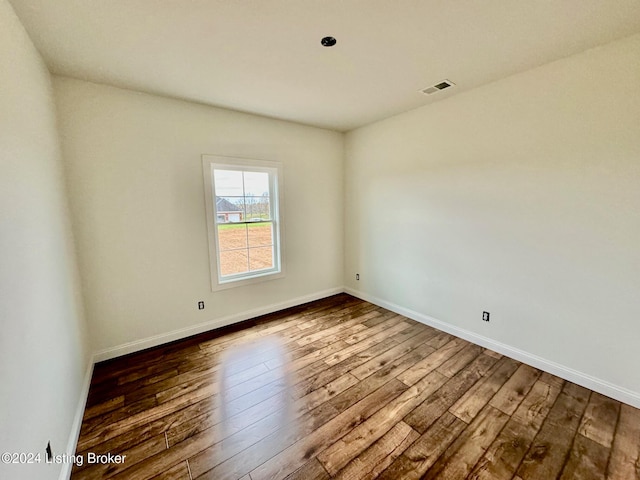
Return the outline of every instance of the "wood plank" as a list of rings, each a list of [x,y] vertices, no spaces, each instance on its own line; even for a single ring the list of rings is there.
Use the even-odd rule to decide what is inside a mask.
[[[392,451],[374,466],[372,470],[363,476],[360,480],[371,480],[375,479],[387,468],[412,444],[421,436],[416,431],[412,429],[411,433]],[[370,449],[376,449],[378,448],[375,443]]]
[[[578,431],[582,435],[598,443],[604,447],[610,450],[613,440],[614,433],[618,418],[621,403],[603,395],[593,392],[583,416]]]
[[[186,407],[211,396],[213,390],[208,387],[192,394],[182,396],[170,401],[139,412],[123,419],[107,425],[102,428],[82,434],[79,440],[77,449],[81,450],[86,450],[98,444],[122,434],[128,430],[156,420],[180,409]]]
[[[119,422],[126,422],[128,418],[137,416],[144,417],[146,412],[153,408],[157,408],[157,402],[155,398],[149,397],[128,405],[126,404],[121,407],[88,419],[84,419],[81,428],[81,436],[99,435],[99,433],[110,426]]]
[[[604,480],[606,467],[610,449],[605,447],[598,443],[579,434],[575,438],[572,448],[561,475],[560,480]]]
[[[362,325],[364,328],[357,332],[347,336],[343,336],[343,340],[350,345],[360,342],[366,338],[374,335],[378,335],[386,331],[389,332],[390,329],[395,326],[401,325],[405,327],[395,331],[394,334],[412,326],[408,321],[403,321],[403,317],[399,315],[394,315],[392,316],[387,316],[385,321],[373,327],[368,327]],[[385,317],[384,314],[378,312],[380,317]],[[391,336],[388,332],[387,337]]]
[[[109,478],[120,472],[125,470],[136,464],[145,460],[149,457],[166,450],[166,442],[164,434],[160,434],[153,437],[147,441],[140,443],[129,449],[125,450],[106,451],[94,450],[93,453],[100,454],[104,453],[119,454],[125,456],[124,463],[84,463],[85,468],[81,469],[74,474],[74,479],[83,480],[87,480]]]
[[[417,348],[423,353],[424,358],[435,350],[431,347],[424,344],[423,340],[429,336],[431,332],[425,332],[421,334],[388,350],[382,354],[354,369],[351,372],[355,377],[361,380],[381,369],[391,361],[408,353]]]
[[[467,344],[462,350],[450,358],[436,369],[437,371],[450,378],[451,378],[482,353],[483,349],[480,346],[472,344]]]
[[[367,312],[374,310],[373,306],[365,304],[365,306],[359,306],[354,309],[346,309],[331,315],[318,317],[306,323],[303,330],[301,322],[296,322],[286,329],[266,337],[268,339],[277,339],[281,345],[293,353],[297,349],[303,349],[297,342],[302,338],[311,334],[317,333],[332,327],[340,325],[355,319],[362,321],[362,316]],[[326,341],[326,344],[331,343],[326,340],[330,337],[326,335],[303,346],[309,348],[309,345],[318,344],[318,342]],[[358,322],[351,322],[352,326]],[[335,334],[331,337],[335,338]]]
[[[347,390],[358,383],[358,379],[349,373],[347,373],[327,384],[302,397],[301,405],[303,405],[306,410],[312,410],[318,406],[332,398],[338,394]]]
[[[313,458],[297,470],[286,477],[286,480],[328,480],[330,477],[317,459]],[[245,476],[250,479],[250,475]]]
[[[308,434],[340,413],[350,408],[362,398],[367,397],[393,378],[397,371],[406,368],[405,364],[411,362],[411,357],[404,359],[397,359],[395,363],[390,365],[382,371],[370,377],[366,380],[343,392],[319,407],[306,413],[291,427],[285,426],[273,435],[259,442],[246,451],[238,455],[243,468],[261,458],[265,460],[269,451],[274,454]],[[224,457],[212,455],[214,450],[201,454],[198,459],[192,459],[192,464],[197,461],[201,462],[194,466],[194,477],[211,468],[217,472],[228,469],[233,470],[232,462],[226,460],[219,468],[215,465]],[[289,416],[289,421],[295,420],[296,416]],[[299,410],[293,409],[294,413]]]
[[[277,380],[235,399],[231,403],[227,402],[227,407],[236,411],[240,411],[248,405],[255,405],[257,398],[267,398],[272,395],[280,393],[285,390],[293,397],[298,398],[334,380],[345,373],[334,375],[329,378],[323,375],[327,370],[327,366],[323,359],[319,359],[314,362],[288,374]],[[315,383],[313,387],[308,389],[302,394],[299,385],[321,376],[324,381]]]
[[[554,386],[558,388],[562,388],[564,385],[565,381],[559,377],[543,371],[540,376],[540,380],[550,385]]]
[[[282,408],[288,404],[287,394],[284,391],[279,394],[274,395],[246,409],[225,418],[226,413],[214,404],[207,412],[170,425],[166,432],[169,447],[176,445],[225,421],[228,425],[224,428],[229,432],[229,424],[233,425],[232,433],[260,420]]]
[[[529,429],[523,428],[523,426],[511,419],[507,423],[487,451],[476,464],[468,477],[477,480],[508,480],[512,478],[520,463],[527,452],[534,437],[536,432],[531,433]]]
[[[223,364],[214,372],[199,376],[188,381],[179,383],[172,387],[166,388],[155,394],[158,404],[164,403],[168,401],[210,385],[216,385],[218,388],[214,390],[218,392],[225,391],[225,395],[231,398],[235,398],[249,391],[252,391],[282,376],[279,372],[270,371],[264,364],[259,364],[244,371],[233,374],[228,374],[225,370],[225,365]]]
[[[301,317],[296,323],[296,327],[302,334],[301,338],[305,335],[357,318],[361,318],[365,314],[376,311],[381,312],[379,308],[374,305],[363,302],[351,308],[334,311],[328,315],[312,317]]]
[[[370,328],[374,327],[385,321],[389,318],[398,315],[394,312],[391,312],[381,307],[377,307],[377,309],[381,314],[380,316],[369,319],[362,322],[365,326]],[[405,320],[404,316],[402,319]]]
[[[327,403],[337,411],[342,412],[352,406],[355,401],[368,395],[377,389],[394,380],[396,376],[407,368],[417,360],[421,356],[420,347],[399,358],[397,358],[372,375],[361,381],[342,394],[332,399]]]
[[[124,394],[126,403],[128,404],[155,394],[167,388],[205,376],[209,375],[219,370],[223,362],[228,370],[232,370],[236,373],[260,363],[260,358],[271,352],[278,351],[273,347],[262,345],[255,345],[251,350],[244,352],[249,347],[243,345],[238,349],[234,349],[233,353],[240,351],[244,353],[239,359],[237,355],[208,355],[200,351],[187,353],[180,361],[172,362],[173,369],[167,371],[162,374],[144,378],[136,382],[127,383],[119,386],[108,386],[108,395],[115,395]],[[100,396],[105,397],[107,394],[103,392]]]
[[[334,335],[340,335],[341,339],[345,335],[348,339],[348,336],[362,330],[366,330],[369,328],[361,324],[361,321],[381,315],[378,311],[372,311],[361,317],[357,317],[343,323],[340,323],[332,327],[320,330],[314,333],[310,333],[298,340],[297,343],[300,346],[304,346],[324,337]]]
[[[410,386],[414,385],[422,378],[440,366],[452,356],[464,348],[467,342],[461,339],[455,338],[438,349],[423,360],[417,363],[397,377],[399,380]]]
[[[591,391],[570,382],[566,382],[552,409],[549,413],[546,421],[576,432],[586,407]]]
[[[396,380],[392,380],[381,388],[328,422],[310,434],[271,458],[250,472],[252,480],[271,480],[282,478],[299,467],[301,463],[305,461],[335,442],[343,433],[357,426],[376,412],[385,404],[405,391],[408,387]]]
[[[199,438],[199,446],[207,443],[203,436],[209,437],[211,445],[191,459],[192,470],[197,474],[203,469],[198,462],[204,457],[208,463],[221,462],[283,427],[283,422],[292,421],[306,414],[315,405],[319,405],[347,389],[356,382],[355,378],[348,374],[335,381],[331,385],[311,393],[298,401],[292,404],[281,397],[275,397],[279,403],[274,403],[273,408],[265,411],[264,402],[234,417],[222,421],[218,418],[212,420],[215,428],[202,429],[200,434],[191,434]],[[181,448],[171,429],[168,433],[169,444],[172,448],[176,444]],[[336,415],[328,410],[329,415]]]
[[[139,365],[128,360],[132,357],[129,355],[116,359],[96,364],[92,381],[92,386],[101,386],[102,384],[117,385],[122,385],[132,382],[139,382],[151,377],[162,376],[166,370],[171,370],[175,368],[176,361],[178,362],[186,355],[199,353],[198,347],[191,345],[185,345],[181,347],[169,348],[160,347],[151,351],[138,353],[134,355]]]
[[[487,374],[477,382],[449,408],[450,412],[469,424],[475,417],[490,400],[493,396],[505,383],[517,369],[519,364],[514,360],[504,357],[498,360]]]
[[[318,455],[320,461],[332,477],[348,463],[354,459],[372,444],[384,435],[396,425],[417,406],[444,384],[448,378],[438,372],[434,371],[415,385],[409,388],[398,397],[386,405],[368,419]]]
[[[86,420],[102,415],[124,406],[124,395],[120,395],[112,398],[106,401],[92,406],[86,409],[84,415],[83,419]]]
[[[200,342],[200,348],[210,353],[220,352],[236,344],[237,340],[242,339],[243,343],[251,342],[275,335],[281,335],[285,332],[293,332],[300,333],[300,317],[293,316],[280,317],[277,322],[270,322],[254,327],[248,332],[239,330],[208,342]],[[354,318],[360,315],[362,308],[370,309],[368,305],[362,302],[348,302],[341,305],[337,305],[318,311],[308,312],[301,317],[307,319],[307,331],[294,338],[298,339],[307,334],[324,329],[327,326],[337,325],[346,319]],[[292,331],[291,327],[295,327]]]
[[[232,416],[251,408],[268,399],[278,396],[286,395],[294,399],[298,399],[331,382],[349,370],[349,368],[343,369],[339,372],[333,371],[328,375],[327,365],[321,359],[298,370],[288,377],[284,377],[237,398],[230,402],[225,404],[225,415]],[[333,367],[328,370],[335,370]]]
[[[489,349],[486,349],[482,352],[497,359],[499,359],[503,357],[504,356],[494,351]]]
[[[511,479],[528,450],[559,393],[560,389],[549,385],[538,380],[517,410],[484,455],[478,462],[468,477],[477,480],[507,480]]]
[[[379,480],[418,480],[435,463],[437,459],[467,426],[464,422],[446,411],[433,425],[385,470],[378,476]]]
[[[317,341],[324,340],[328,340],[329,342],[342,341],[348,344],[357,343],[352,340],[351,343],[347,340],[360,338],[360,336],[365,337],[370,329],[362,324],[360,317],[357,317],[347,323],[341,323],[334,327],[336,329],[334,333],[327,333],[327,329],[324,329],[319,332],[320,336]],[[376,311],[368,313],[367,315],[381,315],[379,312]],[[299,345],[302,347],[308,345],[308,342],[303,345]]]
[[[445,345],[455,338],[451,335],[445,332],[438,332],[437,334],[426,341],[425,343],[430,346],[437,350]]]
[[[88,451],[105,453],[108,452],[123,451],[130,448],[151,438],[156,435],[163,434],[170,428],[180,424],[211,410],[216,405],[206,400],[194,404],[153,421],[143,424],[135,428],[130,429],[119,435],[93,446],[88,450],[78,451],[79,454],[86,455]]]
[[[266,362],[266,365],[271,369],[282,367],[286,367],[287,371],[294,371],[302,368],[320,359],[324,359],[334,353],[348,347],[347,343],[340,340],[332,343],[323,348],[314,351],[291,362],[286,359],[281,357],[276,360]]]
[[[521,364],[513,375],[505,383],[490,401],[490,405],[508,415],[513,414],[527,394],[540,375],[540,371],[525,364]]]
[[[589,392],[585,389],[574,384],[567,382],[556,400],[540,430],[516,473],[524,480],[547,478],[557,478],[562,470],[566,457],[569,452],[581,418],[586,406]]]
[[[325,361],[328,365],[335,365],[355,354],[367,349],[376,344],[384,341],[396,333],[400,333],[408,328],[406,323],[402,322],[392,326],[385,331],[369,336],[363,336],[361,340],[357,343],[349,342],[350,346],[326,358]],[[351,338],[357,338],[354,334]]]
[[[562,470],[566,457],[570,450],[575,432],[549,422],[545,423],[535,439],[517,471],[517,474],[524,480],[536,480],[546,478],[557,478]]]
[[[466,430],[460,434],[453,443],[436,462],[423,478],[425,480],[441,479],[452,480],[466,478],[473,467],[493,442],[510,417],[492,406],[487,405],[476,417]]]
[[[191,478],[187,463],[186,461],[178,464],[170,469],[165,471],[158,477],[162,480],[191,480]]]
[[[297,383],[295,387],[295,394],[304,395],[333,380],[383,353],[396,345],[385,342],[376,345],[356,354],[329,368],[326,368],[326,363],[324,369],[316,374]],[[300,394],[297,392],[305,392]]]
[[[200,379],[216,375],[217,370],[220,368],[220,363],[213,366],[205,362],[202,366],[194,368],[193,367],[182,373],[177,373],[170,376],[149,384],[141,385],[137,388],[134,388],[135,383],[127,384],[127,388],[119,388],[114,391],[125,395],[127,404],[131,404],[149,397],[156,397],[157,394],[169,389],[178,385],[194,382]]]
[[[631,479],[640,480],[640,410],[622,403],[620,410],[618,423],[612,446],[610,459],[608,467],[607,476],[608,480],[616,480]]]
[[[318,409],[313,410],[307,417],[307,421],[299,422],[295,428],[279,430],[253,445],[231,458],[212,467],[211,456],[202,455],[190,462],[194,478],[200,476],[204,479],[228,480],[237,478],[249,472],[253,480],[282,478],[296,470],[314,456],[323,443],[329,442],[346,429],[353,428],[366,419],[388,401],[400,395],[407,387],[399,381],[391,380],[366,396],[358,395],[357,387],[363,382],[328,402],[324,406],[338,410],[332,402],[339,400],[346,401],[349,406],[328,420],[331,415],[318,418]],[[368,382],[374,384],[373,379]]]
[[[173,446],[149,458],[130,467],[112,478],[119,479],[148,480],[183,460],[188,459],[191,472],[195,479],[196,474],[193,469],[198,467],[194,462],[194,457],[205,450],[212,455],[209,461],[217,461],[221,458],[228,458],[257,442],[279,428],[282,420],[278,411],[227,437],[218,442],[218,435],[224,436],[224,427],[222,423],[212,429],[207,430]]]
[[[296,360],[309,354],[316,350],[324,348],[336,341],[334,336],[322,338],[310,344],[297,348],[292,345],[283,347],[289,351],[285,355],[281,355],[279,358],[285,360],[279,363],[279,365],[285,364],[293,360]],[[276,360],[275,358],[270,360]]]
[[[512,419],[535,433],[539,430],[552,407],[555,403],[561,391],[560,388],[554,385],[550,385],[540,380],[538,380],[531,389],[526,397],[512,416]]]
[[[300,433],[291,428],[287,428],[287,424],[293,419],[288,417],[286,410],[280,410],[271,415],[220,441],[212,435],[212,441],[209,446],[189,458],[190,466],[194,478],[257,444],[261,444],[265,441],[273,442],[272,445],[281,445],[273,440],[277,434],[279,442],[284,442],[292,436]],[[302,426],[304,432],[310,431],[318,425],[310,419]]]
[[[274,390],[275,394],[260,402],[253,402],[252,406],[247,409],[232,408],[238,404],[234,401],[221,405],[205,416],[195,418],[193,422],[186,422],[170,429],[167,433],[170,445],[177,443],[194,434],[218,423],[223,419],[227,422],[238,419],[236,430],[245,427],[252,421],[256,421],[285,406],[298,405],[308,409],[313,405],[319,404],[357,383],[356,379],[347,373],[332,382],[319,388],[303,397],[292,403],[290,392],[291,388],[284,381],[281,388]],[[249,404],[243,400],[255,400],[253,393],[241,398],[243,407]],[[224,430],[229,431],[229,425]]]
[[[395,342],[399,344],[404,342],[426,331],[424,325],[418,323],[403,317],[404,319],[404,323],[410,326],[399,332],[388,335],[385,339],[385,341],[390,341]],[[431,346],[435,338],[441,333],[434,329],[433,330],[434,336],[425,340],[425,343]]]
[[[383,470],[412,443],[420,436],[419,434],[405,423],[400,421],[392,428],[362,453],[351,461],[334,477],[338,480],[361,480],[365,478],[374,478]]]
[[[483,354],[479,354],[474,361],[469,364],[455,376],[447,382],[437,391],[405,417],[404,421],[420,433],[423,433],[469,389],[479,379],[486,373],[497,360],[494,358]]]

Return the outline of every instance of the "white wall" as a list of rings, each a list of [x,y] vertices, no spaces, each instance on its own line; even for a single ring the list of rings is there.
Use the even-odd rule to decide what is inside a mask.
[[[350,132],[346,138],[345,279],[350,288],[409,309],[599,379],[636,394],[635,404],[640,404],[640,250],[640,35],[636,35]],[[492,314],[490,323],[480,321],[484,309]],[[356,271],[362,276],[358,283],[354,278]]]
[[[78,275],[67,207],[55,118],[54,104],[49,73],[7,1],[0,0],[0,398],[0,452],[31,452],[44,454],[49,440],[55,453],[65,453],[79,401],[89,360]],[[57,479],[61,465],[8,465],[0,463],[0,479]]]
[[[84,283],[87,313],[93,344],[101,359],[198,331],[202,323],[211,321],[206,330],[224,321],[237,320],[237,315],[342,287],[343,263],[342,173],[343,139],[339,133],[66,78],[54,78],[76,238]],[[284,278],[211,293],[201,154],[217,154],[283,162],[284,173],[285,247],[286,274]],[[197,311],[197,301],[205,300],[205,310]]]

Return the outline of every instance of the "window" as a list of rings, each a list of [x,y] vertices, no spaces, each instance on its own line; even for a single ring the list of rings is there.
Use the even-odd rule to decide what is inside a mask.
[[[208,155],[203,155],[203,164],[205,184],[207,224],[208,228],[212,286],[213,290],[217,290],[282,276],[284,272],[281,254],[281,228],[282,216],[280,211],[282,182],[281,166],[279,163]]]

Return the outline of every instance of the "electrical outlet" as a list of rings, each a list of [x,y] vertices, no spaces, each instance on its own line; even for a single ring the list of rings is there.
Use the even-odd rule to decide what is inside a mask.
[[[204,301],[199,301],[198,304],[198,309],[201,310],[205,308],[204,303]]]
[[[483,313],[482,317],[483,321],[488,322],[490,321],[490,313],[485,311],[483,311]]]
[[[360,277],[359,273],[357,273],[356,276],[356,280],[359,281]]]

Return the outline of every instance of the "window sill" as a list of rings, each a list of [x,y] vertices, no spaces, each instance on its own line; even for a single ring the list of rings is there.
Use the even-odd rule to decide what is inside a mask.
[[[221,282],[216,279],[212,279],[212,290],[213,292],[250,285],[276,279],[283,278],[285,274],[284,270],[276,273],[267,273],[246,278]]]

